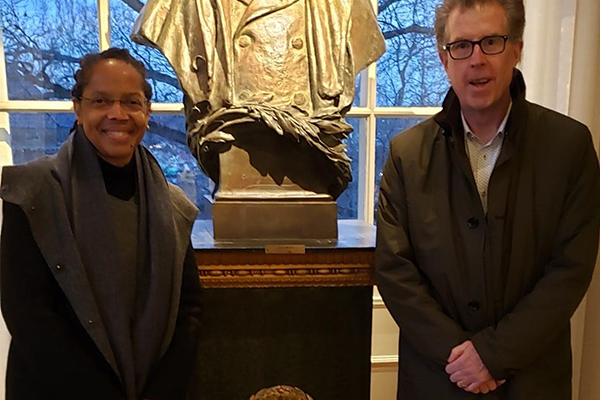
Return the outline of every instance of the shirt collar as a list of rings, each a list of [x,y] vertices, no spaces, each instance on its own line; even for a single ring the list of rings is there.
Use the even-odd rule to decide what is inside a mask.
[[[496,135],[491,139],[489,143],[485,143],[484,146],[490,143],[500,134],[504,135],[506,126],[510,113],[513,104],[512,100],[511,100],[505,116],[498,127]],[[465,139],[471,139],[474,135],[471,130],[463,114],[462,109],[460,113],[465,136]]]

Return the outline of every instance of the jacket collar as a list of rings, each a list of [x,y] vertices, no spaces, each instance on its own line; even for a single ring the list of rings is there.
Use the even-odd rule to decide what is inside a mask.
[[[448,92],[443,102],[441,111],[434,117],[434,121],[441,127],[444,137],[450,137],[457,132],[462,132],[462,127],[460,117],[460,103],[455,91],[451,88]],[[521,109],[521,105],[525,101],[526,87],[522,73],[516,67],[513,72],[513,77],[510,86],[510,93],[513,100],[513,108],[510,113],[513,114]],[[508,118],[507,131],[510,127],[512,118]]]

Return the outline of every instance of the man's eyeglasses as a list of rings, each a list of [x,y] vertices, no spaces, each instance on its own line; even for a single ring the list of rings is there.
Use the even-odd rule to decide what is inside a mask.
[[[487,55],[493,55],[502,53],[505,49],[506,43],[508,39],[508,35],[498,35],[496,36],[487,36],[478,41],[462,40],[449,43],[443,46],[443,49],[447,51],[452,59],[457,60],[461,60],[469,58],[473,53],[475,45],[479,45],[482,52]]]
[[[148,104],[148,100],[144,98],[139,97],[135,97],[119,99],[112,99],[104,97],[94,97],[90,98],[84,97],[80,97],[80,100],[84,100],[87,101],[92,109],[102,111],[106,111],[112,108],[115,102],[119,102],[123,110],[127,112],[139,112],[144,111],[147,104]]]

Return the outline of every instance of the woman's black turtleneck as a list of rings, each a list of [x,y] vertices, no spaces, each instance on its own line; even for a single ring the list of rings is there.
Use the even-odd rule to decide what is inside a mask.
[[[136,170],[135,157],[126,165],[122,167],[115,166],[98,157],[106,188],[109,195],[124,200],[130,200],[136,191]]]

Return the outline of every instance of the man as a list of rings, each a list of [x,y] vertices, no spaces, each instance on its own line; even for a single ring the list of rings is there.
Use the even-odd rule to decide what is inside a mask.
[[[393,139],[381,183],[376,260],[377,285],[391,313],[401,329],[398,399],[469,399],[483,393],[487,399],[571,399],[570,321],[590,282],[596,258],[600,220],[600,181],[597,158],[588,128],[570,118],[526,101],[523,77],[515,68],[520,59],[525,18],[523,0],[445,0],[436,13],[435,25],[440,57],[452,85],[439,114]]]

